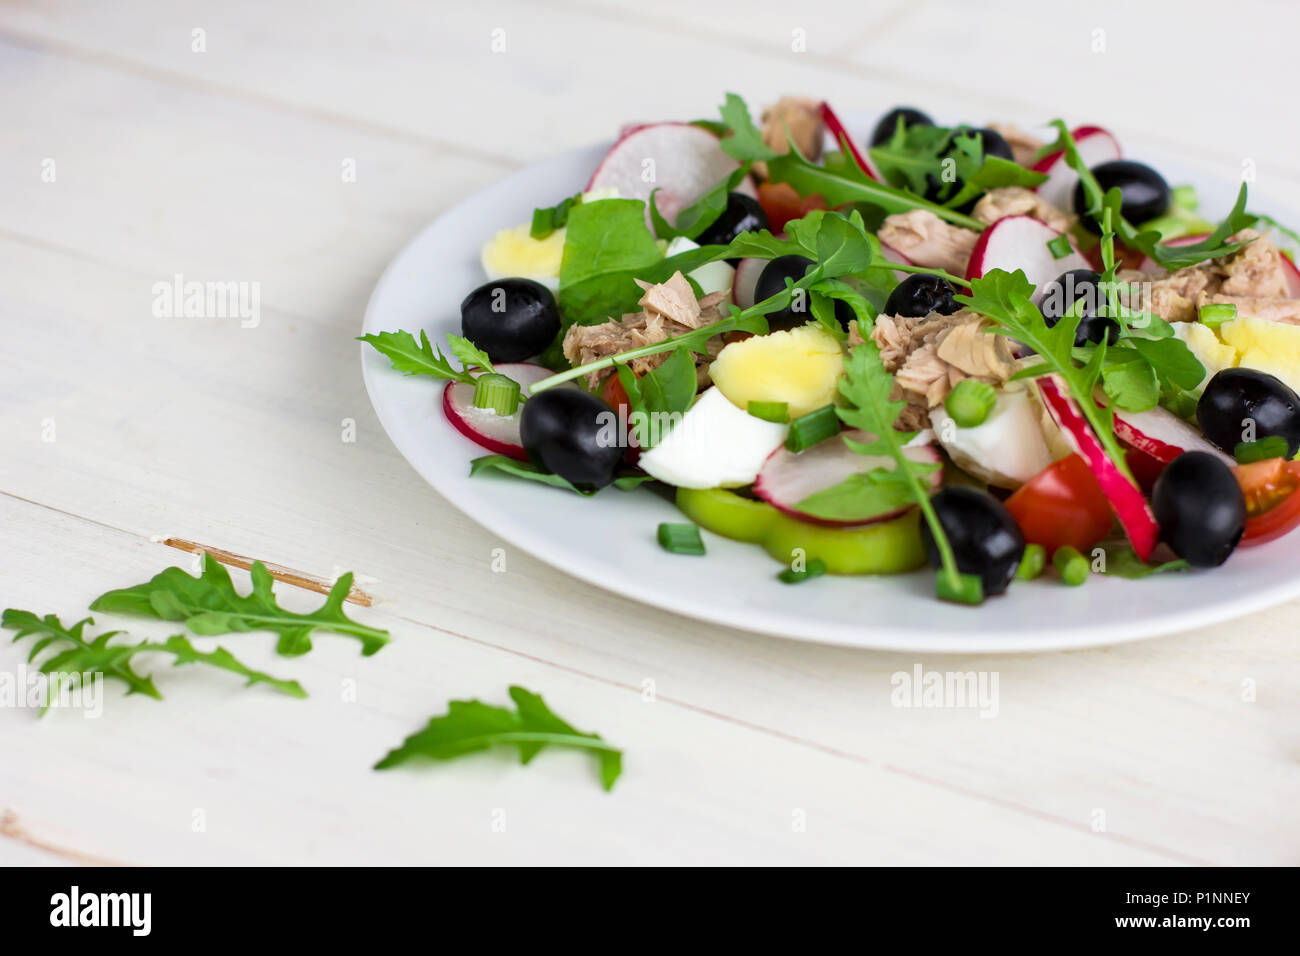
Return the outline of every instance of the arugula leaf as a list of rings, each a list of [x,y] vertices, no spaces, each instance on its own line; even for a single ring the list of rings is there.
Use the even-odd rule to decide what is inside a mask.
[[[418,757],[440,760],[448,760],[501,745],[514,746],[518,751],[521,763],[526,765],[547,745],[589,750],[599,758],[601,783],[606,792],[611,789],[622,772],[622,751],[606,743],[599,735],[579,732],[550,709],[540,696],[518,686],[511,686],[508,691],[516,710],[486,704],[478,700],[450,701],[446,714],[432,717],[424,729],[406,738],[400,746],[392,750],[375,765],[376,770],[388,769]]]
[[[484,473],[496,471],[515,477],[530,480],[571,491],[588,498],[598,493],[579,490],[562,477],[542,470],[530,462],[520,461],[501,454],[493,454],[474,459],[470,463],[470,478]],[[631,473],[616,477],[612,485],[620,490],[628,491],[654,479],[647,475]]]
[[[661,239],[670,239],[680,236],[694,239],[712,225],[727,208],[729,197],[749,171],[749,163],[744,163],[693,202],[678,213],[675,225],[669,224],[660,213],[657,207],[655,196],[659,191],[658,187],[652,191],[649,202],[650,213],[655,235]]]
[[[1119,238],[1128,248],[1140,251],[1162,267],[1173,271],[1208,260],[1230,255],[1246,244],[1227,242],[1228,237],[1255,224],[1258,218],[1245,211],[1247,188],[1244,181],[1232,210],[1210,235],[1200,242],[1176,247],[1163,245],[1160,231],[1153,229],[1140,230],[1120,215],[1115,216],[1113,225]],[[1087,202],[1087,213],[1101,223],[1105,193],[1078,151],[1076,143],[1064,121],[1057,119],[1052,122],[1060,134],[1052,149],[1063,149],[1068,166],[1079,175]]]
[[[476,366],[489,373],[495,372],[494,366],[486,353],[465,337],[449,334],[447,338],[448,344],[453,354],[462,364],[467,369]]]
[[[768,161],[768,173],[770,181],[790,183],[801,196],[819,194],[833,207],[860,202],[878,207],[888,214],[923,209],[952,224],[982,232],[986,224],[944,206],[933,203],[908,191],[843,172],[816,165],[802,156],[792,145],[790,151]]]
[[[962,592],[961,576],[950,544],[930,500],[929,482],[921,479],[941,467],[936,463],[921,463],[908,458],[902,449],[917,433],[894,430],[894,426],[905,404],[903,400],[890,400],[895,380],[885,369],[874,341],[868,338],[865,343],[854,348],[846,360],[844,373],[838,384],[839,391],[848,404],[835,410],[845,424],[873,435],[873,440],[866,442],[844,439],[851,449],[863,455],[881,455],[894,458],[894,469],[873,468],[860,476],[888,496],[904,493],[918,505],[930,529],[941,557],[942,571],[948,582],[947,594]]]
[[[1186,570],[1191,567],[1186,561],[1179,559],[1155,565],[1148,564],[1139,559],[1130,544],[1125,544],[1105,547],[1106,558],[1103,573],[1111,576],[1132,579],[1141,579],[1157,573]]]
[[[764,144],[761,131],[756,125],[744,100],[736,94],[728,92],[719,111],[726,129],[719,144],[725,154],[743,162],[769,160],[781,154]]]
[[[301,655],[312,649],[311,632],[320,628],[360,640],[364,656],[375,654],[389,640],[387,631],[359,624],[344,615],[343,604],[352,587],[353,575],[349,572],[337,579],[321,608],[307,615],[279,608],[273,593],[273,578],[262,562],[255,561],[250,570],[253,588],[249,596],[238,595],[227,571],[210,553],[204,552],[201,575],[194,578],[178,567],[168,568],[144,584],[108,592],[90,604],[92,610],[183,622],[194,634],[205,636],[267,629],[279,635],[277,653],[287,656]]]
[[[1013,378],[1029,378],[1051,373],[1059,375],[1066,384],[1107,454],[1124,475],[1132,480],[1125,458],[1113,431],[1113,413],[1098,405],[1094,398],[1094,389],[1101,377],[1107,351],[1105,339],[1092,349],[1087,365],[1077,366],[1074,356],[1074,340],[1080,317],[1078,309],[1068,310],[1054,326],[1048,326],[1039,308],[1030,301],[1035,289],[1021,270],[1011,273],[995,268],[981,278],[972,280],[970,295],[956,295],[956,300],[995,321],[995,327],[985,329],[985,333],[1006,335],[1034,349],[1041,361],[1017,373]]]
[[[265,673],[248,668],[222,647],[210,652],[198,651],[183,635],[173,635],[163,643],[143,642],[134,645],[110,644],[111,639],[126,632],[113,630],[88,639],[84,634],[85,627],[94,623],[90,617],[66,627],[53,613],[42,618],[29,611],[7,608],[0,619],[0,627],[17,631],[14,642],[29,636],[39,636],[28,657],[29,663],[49,647],[63,647],[59,652],[47,657],[39,667],[40,673],[66,680],[73,674],[100,674],[127,684],[127,695],[139,693],[161,700],[162,696],[158,691],[151,676],[141,675],[132,668],[131,659],[139,653],[162,653],[172,655],[175,667],[191,663],[203,664],[232,672],[246,679],[248,686],[261,682],[283,693],[300,698],[308,696],[297,681],[277,679]],[[50,706],[48,698],[42,713]]]
[[[888,142],[871,150],[872,159],[889,182],[923,196],[932,185],[939,184],[938,197],[947,208],[958,208],[990,189],[1008,186],[1035,187],[1046,180],[1047,176],[1000,157],[984,155],[981,133],[970,129],[927,126],[902,126],[902,122]]]
[[[391,361],[393,369],[408,375],[428,375],[437,378],[469,384],[473,384],[474,378],[467,371],[454,369],[441,350],[433,346],[424,330],[420,330],[420,339],[418,343],[412,333],[402,330],[359,336],[358,340],[369,344]],[[449,336],[449,342],[460,337]],[[454,355],[456,346],[452,344]]]
[[[1105,393],[1119,408],[1134,412],[1150,410],[1158,404],[1160,393],[1155,372],[1151,365],[1136,349],[1126,345],[1117,345],[1107,349],[1101,371],[1102,386]]]
[[[533,215],[530,227],[530,237],[537,240],[546,239],[557,230],[566,226],[571,209],[583,202],[583,193],[578,193],[564,199],[553,207],[535,209]]]
[[[725,246],[702,246],[665,259],[645,222],[645,203],[639,200],[606,199],[580,205],[572,211],[567,228],[561,266],[558,300],[565,329],[572,325],[598,324],[637,310],[637,303],[644,293],[634,279],[655,283],[666,281],[677,271],[686,274],[700,266],[724,257]]]
[[[616,365],[616,373],[629,399],[630,415],[640,448],[647,449],[652,446],[654,436],[661,440],[667,432],[651,427],[651,416],[660,416],[660,420],[671,422],[674,413],[684,413],[692,406],[698,387],[696,367],[689,348],[680,347],[661,365],[638,378],[627,365]]]
[[[865,521],[875,516],[890,513],[914,501],[913,491],[906,483],[897,481],[882,481],[879,476],[866,472],[851,475],[836,485],[819,490],[798,503],[799,510],[818,518],[841,521]]]

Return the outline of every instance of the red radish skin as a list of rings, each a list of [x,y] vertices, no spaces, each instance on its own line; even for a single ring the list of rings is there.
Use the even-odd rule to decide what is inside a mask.
[[[1058,376],[1039,377],[1035,382],[1045,407],[1074,451],[1080,454],[1098,481],[1140,560],[1146,561],[1158,543],[1159,531],[1154,516],[1141,491],[1109,457],[1085,418],[1081,409]]]
[[[841,520],[818,517],[799,510],[798,504],[816,492],[837,485],[852,475],[865,472],[877,467],[894,468],[894,460],[887,456],[864,456],[854,451],[844,443],[846,437],[863,443],[872,440],[873,435],[850,429],[797,454],[780,446],[768,457],[753,485],[755,495],[771,504],[780,511],[803,522],[829,527],[859,527],[892,519],[915,507],[910,505],[863,520]],[[911,445],[904,450],[907,457],[918,462],[939,463],[941,458],[933,445]],[[942,480],[942,470],[937,468],[929,477],[932,491],[937,490]]]
[[[873,180],[880,181],[879,172],[871,161],[869,155],[860,148],[828,103],[823,102],[820,107],[822,119],[836,144],[836,148],[841,148],[841,143],[846,148],[859,167]]]
[[[655,196],[656,206],[667,221],[674,223],[679,212],[739,166],[738,162],[723,152],[715,135],[699,127],[686,123],[658,123],[635,127],[612,146],[595,171],[587,185],[586,190],[617,188],[620,197],[648,202],[652,191],[659,189]],[[654,175],[646,182],[646,161],[652,159]]]
[[[528,460],[520,438],[519,423],[522,406],[511,416],[501,416],[473,407],[474,386],[464,383],[448,382],[443,391],[442,406],[445,417],[464,436],[489,451],[523,461]],[[519,383],[525,396],[530,385],[552,375],[552,371],[542,366],[528,363],[505,363],[495,366],[496,370]]]
[[[1073,193],[1079,177],[1066,162],[1064,150],[1059,150],[1044,157],[1034,164],[1033,170],[1047,174],[1048,179],[1035,188],[1039,195],[1052,205],[1065,211],[1073,210]],[[1082,126],[1074,129],[1071,133],[1081,157],[1088,168],[1121,158],[1121,151],[1117,140],[1105,129],[1095,126]]]
[[[1160,406],[1147,411],[1133,412],[1114,409],[1116,438],[1166,465],[1185,451],[1201,451],[1217,457],[1226,464],[1235,465],[1235,460],[1225,454],[1179,417]]]
[[[1287,295],[1291,298],[1300,298],[1300,271],[1288,255],[1279,253],[1287,286]]]
[[[1088,262],[1073,246],[1070,253],[1058,260],[1046,244],[1059,236],[1058,232],[1040,221],[1028,216],[1010,216],[997,221],[982,232],[972,251],[965,273],[967,279],[980,278],[993,269],[1002,269],[1008,272],[1021,270],[1036,288],[1041,288],[1064,273],[1075,269],[1088,268]]]

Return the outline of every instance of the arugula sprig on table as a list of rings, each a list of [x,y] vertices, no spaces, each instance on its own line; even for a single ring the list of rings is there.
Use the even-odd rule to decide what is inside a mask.
[[[917,433],[895,430],[894,426],[906,402],[891,399],[895,379],[884,367],[877,345],[869,337],[864,344],[856,346],[846,359],[844,373],[838,384],[839,391],[848,404],[835,410],[845,424],[875,436],[869,443],[845,438],[848,447],[863,455],[891,457],[895,463],[894,469],[875,468],[863,473],[862,479],[887,494],[902,488],[917,505],[932,534],[941,559],[938,594],[946,599],[978,604],[983,598],[979,577],[959,572],[952,548],[930,500],[928,475],[940,467],[937,463],[913,461],[904,454],[904,447]]]
[[[253,590],[246,596],[237,593],[227,569],[205,551],[201,574],[194,578],[179,567],[168,568],[143,584],[108,592],[89,605],[92,610],[181,622],[196,635],[206,636],[262,630],[278,633],[277,653],[287,656],[303,655],[312,649],[311,633],[319,628],[360,640],[363,656],[371,656],[389,641],[388,631],[363,625],[347,617],[342,607],[351,589],[353,576],[350,571],[337,579],[322,606],[312,613],[297,613],[279,607],[273,592],[273,577],[262,562],[254,561],[250,569]]]
[[[99,674],[126,684],[128,695],[138,693],[160,700],[162,696],[154,684],[152,675],[143,675],[134,669],[132,662],[137,655],[152,653],[171,655],[174,665],[199,664],[234,673],[246,680],[246,686],[262,683],[290,696],[305,698],[306,693],[297,681],[280,679],[246,666],[223,647],[208,651],[197,650],[184,635],[172,635],[163,642],[144,641],[136,644],[113,643],[113,639],[126,633],[119,630],[107,631],[92,637],[85,634],[86,627],[95,625],[89,617],[67,626],[53,613],[40,617],[29,611],[10,608],[4,611],[0,621],[0,627],[16,631],[15,642],[27,637],[37,637],[28,658],[30,663],[52,648],[58,651],[45,657],[39,667],[41,673],[63,682],[72,679],[71,675]],[[48,709],[51,700],[47,698],[42,714]]]
[[[606,742],[597,734],[580,732],[553,712],[540,696],[518,686],[511,686],[508,693],[516,709],[489,705],[478,700],[450,701],[446,714],[432,718],[424,729],[408,737],[374,766],[378,770],[388,769],[416,758],[447,760],[499,746],[511,746],[517,749],[521,763],[526,765],[546,746],[556,746],[590,751],[598,758],[601,783],[606,791],[610,790],[622,772],[622,751]]]
[[[1154,230],[1141,231],[1116,211],[1112,225],[1119,239],[1128,248],[1141,251],[1160,266],[1172,271],[1231,254],[1246,244],[1228,241],[1229,237],[1257,223],[1257,217],[1245,211],[1248,186],[1243,182],[1232,210],[1205,239],[1189,245],[1169,246],[1161,242],[1161,232]],[[1046,152],[1063,150],[1067,164],[1079,175],[1087,203],[1086,213],[1101,224],[1105,201],[1105,192],[1079,153],[1075,141],[1063,120],[1058,119],[1051,122],[1058,131],[1058,141],[1044,148]]]

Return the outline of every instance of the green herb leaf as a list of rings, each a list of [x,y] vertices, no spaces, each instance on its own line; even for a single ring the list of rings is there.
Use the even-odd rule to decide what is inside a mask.
[[[1271,435],[1254,441],[1240,442],[1235,446],[1234,457],[1238,464],[1248,464],[1272,458],[1287,458],[1289,447],[1286,439],[1279,435]]]
[[[577,206],[570,212],[561,262],[558,301],[566,325],[598,322],[633,310],[642,293],[633,280],[665,259],[645,223],[645,204],[639,200],[607,199]]]
[[[651,194],[649,203],[650,213],[655,235],[661,239],[670,239],[680,236],[694,239],[712,225],[727,208],[730,194],[749,173],[749,164],[745,163],[726,176],[692,203],[678,213],[675,225],[669,224],[659,212],[656,202],[657,187]]]
[[[581,491],[561,476],[544,471],[530,462],[522,461],[499,454],[494,454],[473,459],[470,463],[470,477],[476,477],[489,472],[499,472],[509,475],[568,490],[589,497],[597,492]]]
[[[1132,347],[1118,345],[1107,349],[1102,368],[1102,387],[1109,399],[1122,409],[1134,412],[1150,410],[1158,404],[1160,392],[1155,371],[1142,354]]]
[[[1180,559],[1154,565],[1145,563],[1138,558],[1129,544],[1104,546],[1105,558],[1103,573],[1110,576],[1132,579],[1139,579],[1158,573],[1186,570],[1190,567],[1186,561]]]
[[[151,676],[140,675],[131,667],[131,660],[136,654],[153,652],[172,655],[176,666],[193,663],[206,665],[234,673],[246,679],[247,685],[262,683],[291,696],[302,698],[308,696],[297,681],[278,679],[268,674],[248,668],[222,647],[210,652],[198,651],[183,635],[174,635],[162,643],[143,642],[134,645],[110,644],[111,639],[126,632],[109,631],[92,638],[84,636],[85,627],[94,623],[90,617],[66,628],[56,615],[40,618],[28,610],[7,609],[0,618],[0,626],[17,632],[14,641],[30,636],[39,637],[28,658],[30,662],[47,649],[55,646],[61,650],[42,661],[39,670],[45,675],[100,674],[127,684],[127,694],[140,693],[162,700]]]
[[[1153,228],[1141,232],[1121,216],[1115,217],[1114,228],[1119,238],[1128,248],[1141,251],[1159,265],[1171,271],[1232,254],[1246,244],[1227,242],[1228,237],[1255,224],[1258,217],[1245,211],[1247,188],[1243,182],[1233,208],[1225,219],[1204,240],[1190,245],[1168,246],[1161,242],[1161,233]],[[1088,206],[1087,213],[1101,223],[1105,193],[1078,151],[1076,143],[1064,122],[1058,119],[1052,122],[1060,134],[1054,148],[1064,150],[1066,163],[1080,176]]]
[[[1083,367],[1075,363],[1074,340],[1079,320],[1077,309],[1069,311],[1053,326],[1048,326],[1039,309],[1030,301],[1035,289],[1021,270],[1011,273],[996,268],[981,278],[972,280],[970,295],[956,295],[957,300],[980,314],[992,318],[997,324],[984,332],[1006,335],[1021,342],[1037,352],[1041,361],[1017,374],[1016,379],[1051,373],[1059,375],[1066,384],[1107,454],[1123,474],[1132,480],[1124,455],[1114,434],[1112,412],[1098,405],[1092,396],[1101,376],[1107,352],[1105,340],[1093,349],[1089,361]]]
[[[448,345],[453,354],[462,364],[466,369],[477,367],[489,373],[496,372],[488,355],[467,338],[460,336],[449,334],[447,338]]]
[[[412,333],[402,330],[359,336],[358,340],[370,345],[390,360],[394,369],[408,375],[427,375],[437,378],[469,384],[473,384],[473,377],[467,371],[455,369],[441,350],[433,346],[425,331],[421,330],[418,342]]]
[[[375,765],[376,770],[388,769],[418,757],[446,760],[504,745],[516,747],[522,764],[528,763],[547,745],[590,750],[599,757],[602,787],[609,791],[622,772],[622,751],[605,743],[599,735],[579,732],[552,712],[540,696],[513,685],[508,691],[516,710],[486,704],[478,700],[450,701],[446,715],[433,717],[424,729],[410,736]]]
[[[616,365],[616,373],[628,397],[630,416],[640,447],[648,449],[666,436],[668,428],[650,426],[665,423],[671,426],[674,414],[686,412],[691,406],[697,393],[698,382],[695,364],[688,347],[679,347],[659,366],[638,378],[627,365]]]
[[[736,94],[728,92],[720,109],[722,121],[726,128],[719,145],[726,154],[740,161],[762,161],[774,158],[779,154],[764,143],[761,131],[754,122],[745,101]]]
[[[768,172],[770,181],[790,183],[801,196],[819,194],[833,207],[860,202],[877,207],[887,214],[908,212],[917,209],[926,210],[953,224],[981,232],[986,224],[941,205],[933,203],[909,191],[816,165],[800,155],[792,146],[791,151],[768,161]]]
[[[539,240],[546,239],[555,231],[566,226],[571,209],[583,202],[583,193],[578,193],[564,199],[554,207],[535,209],[533,215],[530,227],[530,237]]]
[[[144,584],[108,592],[91,603],[92,610],[184,622],[193,633],[204,636],[261,630],[271,631],[279,635],[277,653],[292,657],[312,650],[311,633],[319,628],[359,639],[364,656],[372,655],[388,642],[388,632],[360,624],[345,616],[342,606],[351,589],[353,576],[350,572],[337,579],[321,608],[307,615],[281,609],[274,598],[272,576],[261,561],[255,561],[250,570],[253,588],[249,596],[238,595],[227,571],[211,554],[204,552],[201,576],[192,577],[179,567],[168,568]]]
[[[788,568],[778,573],[777,578],[785,584],[797,584],[827,574],[826,564],[820,558],[813,558],[808,560],[803,570],[796,570],[792,568]]]
[[[797,510],[821,519],[837,521],[867,521],[874,517],[896,511],[912,503],[914,499],[913,491],[907,483],[893,480],[884,480],[873,471],[851,475],[838,484],[819,490],[798,503]]]
[[[922,480],[940,466],[936,464],[916,462],[905,455],[904,446],[916,433],[895,430],[894,425],[906,402],[890,400],[895,380],[885,369],[875,343],[870,339],[854,348],[846,360],[844,373],[837,387],[849,405],[835,409],[838,415],[846,424],[875,436],[873,440],[865,443],[844,439],[851,449],[863,455],[884,455],[894,459],[894,469],[875,468],[864,473],[878,485],[903,487],[919,507],[930,529],[941,557],[942,575],[948,580],[944,593],[955,594],[963,590],[961,578],[950,543],[930,501],[928,480]]]

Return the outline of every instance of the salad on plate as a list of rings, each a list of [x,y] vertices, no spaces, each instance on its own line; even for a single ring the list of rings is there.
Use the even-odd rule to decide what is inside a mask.
[[[755,544],[785,566],[774,576],[788,585],[821,575],[902,574],[931,566],[939,599],[974,605],[1044,573],[1075,587],[1096,572],[1131,577],[1220,566],[1239,548],[1267,542],[1300,525],[1300,278],[1291,251],[1295,234],[1266,215],[1248,212],[1246,184],[1221,222],[1203,219],[1195,192],[1123,153],[1115,136],[1099,126],[943,126],[913,107],[890,109],[861,144],[826,102],[786,96],[754,118],[743,99],[728,93],[718,119],[627,126],[579,192],[538,198],[530,219],[496,233],[478,252],[485,279],[461,304],[461,332],[436,345],[421,328],[362,335],[399,372],[442,380],[441,412],[465,439],[466,467],[483,480],[534,481],[605,504],[609,494],[660,492],[674,501],[681,518],[649,529],[669,555],[705,555],[705,532]]]

